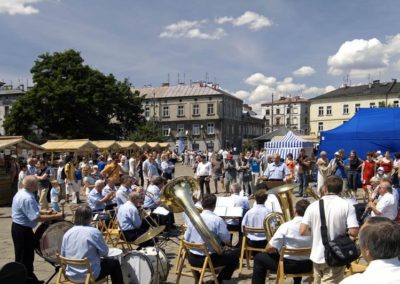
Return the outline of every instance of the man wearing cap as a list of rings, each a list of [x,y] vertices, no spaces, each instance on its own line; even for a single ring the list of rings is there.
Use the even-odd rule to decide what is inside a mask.
[[[329,164],[330,173],[333,175],[341,177],[343,180],[343,191],[347,190],[347,177],[343,161],[341,157],[342,156],[340,152],[335,152],[335,158],[332,159]]]
[[[286,181],[288,177],[289,177],[291,173],[289,169],[287,167],[285,163],[281,162],[280,155],[276,153],[273,157],[274,161],[273,163],[268,164],[267,168],[264,173],[259,179],[261,180],[276,181]]]
[[[210,195],[210,181],[212,174],[212,167],[211,163],[206,160],[207,158],[203,153],[200,157],[200,161],[197,167],[196,171],[196,175],[199,181],[201,196],[202,197],[204,193],[204,186],[208,195],[209,193]]]

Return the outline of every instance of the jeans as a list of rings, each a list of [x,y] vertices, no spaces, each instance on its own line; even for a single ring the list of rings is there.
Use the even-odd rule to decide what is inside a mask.
[[[278,267],[279,258],[279,254],[258,253],[254,260],[254,267],[252,279],[252,284],[264,284],[265,282],[266,274],[268,270],[272,272],[276,272]],[[292,274],[310,272],[313,270],[313,263],[309,260],[303,260],[299,261],[288,259],[284,259],[284,271],[287,273],[294,273]],[[301,277],[297,277],[293,279],[295,284],[301,284]]]
[[[210,179],[209,181],[208,176],[200,176],[199,179],[199,183],[201,195],[202,198],[204,194],[204,188],[205,186],[206,193],[209,194],[210,194]],[[208,180],[205,179],[207,178]]]
[[[348,187],[353,191],[357,191],[357,180],[358,172],[356,171],[348,171]]]
[[[299,192],[299,195],[303,195],[305,194],[304,191],[308,186],[308,178],[306,173],[298,173]]]
[[[123,284],[123,278],[121,268],[121,266],[118,260],[114,259],[106,258],[102,259],[100,263],[101,267],[100,273],[96,281],[101,279],[107,276],[108,275],[110,275],[112,284]]]

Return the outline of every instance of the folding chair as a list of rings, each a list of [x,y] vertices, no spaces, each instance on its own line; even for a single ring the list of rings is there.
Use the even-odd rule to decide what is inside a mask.
[[[206,273],[210,273],[215,283],[219,284],[217,277],[217,273],[224,268],[224,266],[214,267],[207,247],[205,243],[192,243],[182,240],[183,253],[178,264],[178,273],[176,281],[176,284],[180,284],[179,283],[182,273],[184,266],[192,271],[193,276],[195,279],[195,271],[200,272],[200,277],[198,281],[198,284],[202,283]],[[188,258],[189,251],[190,249],[203,252],[205,257],[204,259],[204,263],[202,267],[196,267],[189,264],[184,265],[185,260]]]
[[[175,271],[175,274],[178,274],[179,270],[179,264],[183,255],[184,250],[183,247],[183,240],[187,227],[184,223],[182,226],[181,224],[181,230],[182,234],[178,249],[177,256]],[[193,274],[189,272],[183,271],[180,273],[188,277],[193,277]],[[185,269],[185,266],[184,267]]]
[[[277,272],[276,284],[284,284],[284,280],[285,276],[288,277],[298,277],[309,276],[309,283],[312,283],[313,269],[309,272],[294,274],[289,274],[284,272],[284,255],[297,256],[302,256],[309,257],[311,252],[311,248],[303,248],[291,249],[284,246],[283,246],[280,251],[280,255]]]
[[[251,227],[243,226],[243,237],[241,249],[240,261],[239,270],[239,274],[243,273],[242,272],[243,266],[243,259],[245,255],[246,257],[247,268],[249,269],[251,268],[250,261],[251,257],[251,253],[252,251],[265,252],[265,248],[258,248],[248,245],[247,240],[247,235],[250,233],[260,233],[265,235],[265,230],[261,228],[255,228]]]

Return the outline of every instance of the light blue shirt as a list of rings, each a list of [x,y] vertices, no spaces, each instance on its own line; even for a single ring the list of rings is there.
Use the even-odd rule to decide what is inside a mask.
[[[208,228],[211,232],[216,238],[219,243],[222,241],[225,242],[230,242],[230,235],[226,224],[221,217],[217,216],[216,214],[209,210],[205,209],[200,215]],[[185,234],[185,240],[189,242],[198,243],[206,243],[209,251],[209,253],[215,253],[214,249],[208,244],[206,240],[203,239],[191,222],[189,222],[188,227]],[[191,250],[192,254],[203,255],[205,254],[199,251]]]
[[[161,169],[163,173],[171,174],[174,167],[173,163],[168,161],[162,161],[161,164]]]
[[[242,227],[245,226],[255,228],[264,228],[263,222],[265,218],[268,214],[272,212],[270,209],[266,208],[264,204],[257,204],[244,215],[242,222]],[[248,239],[256,241],[263,240],[267,239],[265,233],[250,233],[248,234],[247,235]]]
[[[27,167],[26,176],[32,175],[36,175],[36,167],[32,166],[28,164]]]
[[[278,166],[275,162],[269,164],[263,175],[267,177],[269,179],[279,179],[283,180],[285,177],[290,175],[290,171],[287,167],[285,163],[279,163]]]
[[[37,224],[37,219],[40,217],[39,206],[37,202],[33,193],[24,188],[18,191],[15,195],[13,199],[12,206],[12,221],[17,224],[24,226],[34,228]]]
[[[138,210],[134,204],[130,201],[127,201],[127,202],[120,206],[118,210],[117,217],[118,221],[122,231],[132,230],[136,229],[140,227],[142,223]]]
[[[159,202],[161,197],[160,194],[160,189],[156,186],[152,184],[147,188],[147,189],[144,202],[143,207],[147,209],[147,208],[154,209],[159,205],[155,204]]]
[[[116,193],[117,189],[116,191],[115,185],[112,189],[109,185],[107,185],[103,188],[102,192],[103,196],[105,196],[111,192],[112,192]],[[106,202],[106,205],[110,205],[118,203],[117,202],[116,197],[113,198],[113,199]]]
[[[148,177],[150,178],[154,176],[159,176],[158,167],[157,163],[155,162],[151,163],[148,164],[147,173]]]
[[[131,191],[131,189],[124,187],[126,186],[121,185],[117,191],[116,194],[116,200],[118,208],[122,205],[126,203],[129,199],[129,194]]]
[[[61,249],[61,255],[67,258],[82,259],[86,257],[90,262],[93,275],[95,279],[99,276],[101,268],[100,263],[100,257],[104,257],[108,255],[108,247],[105,242],[101,233],[98,229],[88,226],[75,226],[70,229],[64,234]],[[66,273],[68,277],[72,280],[80,283],[84,282],[86,275],[86,270],[82,268],[75,268],[71,266],[67,266]]]
[[[98,192],[94,187],[90,192],[88,198],[88,203],[90,207],[93,211],[99,211],[104,209],[105,208],[105,204],[104,202],[100,202],[100,200],[104,198],[102,192]]]

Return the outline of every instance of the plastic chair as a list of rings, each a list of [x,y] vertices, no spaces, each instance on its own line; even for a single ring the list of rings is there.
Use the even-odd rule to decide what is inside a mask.
[[[285,273],[284,270],[284,255],[297,256],[302,256],[309,257],[311,252],[311,248],[303,248],[291,249],[284,246],[283,246],[280,251],[280,255],[277,272],[276,284],[284,284],[284,280],[285,276],[290,277],[298,277],[309,276],[309,283],[312,283],[313,269],[309,272],[294,274]]]
[[[205,243],[192,243],[182,240],[183,253],[178,264],[178,273],[176,281],[176,284],[180,284],[179,283],[182,273],[184,266],[192,271],[193,277],[196,278],[194,272],[196,271],[200,273],[200,278],[199,276],[198,284],[202,283],[206,273],[210,273],[215,283],[219,284],[216,273],[217,273],[224,268],[224,266],[214,267],[207,247]],[[203,267],[196,267],[189,264],[184,265],[185,259],[187,259],[190,249],[203,252],[205,257]]]
[[[67,275],[66,274],[66,269],[67,265],[73,267],[77,268],[86,269],[86,275],[84,284],[98,284],[108,282],[108,277],[103,278],[96,281],[93,276],[91,268],[91,264],[87,258],[81,259],[72,259],[63,257],[57,254],[57,256],[60,262],[60,269],[56,280],[56,284],[63,284],[82,283],[81,281],[79,282],[75,282],[69,279]]]

